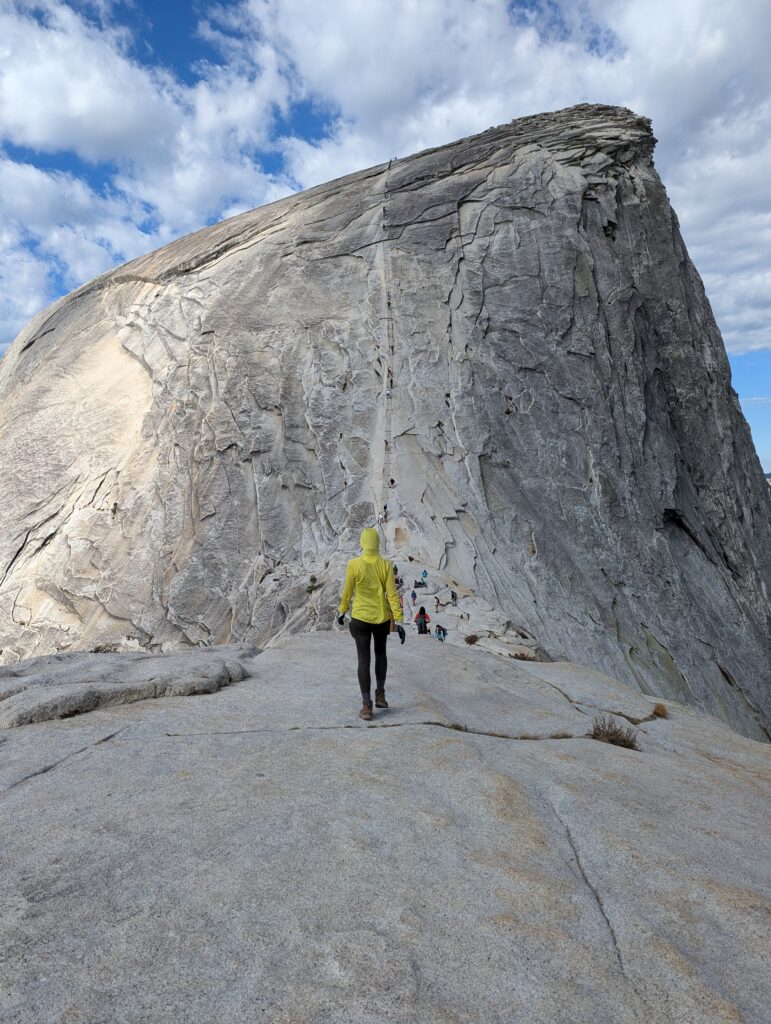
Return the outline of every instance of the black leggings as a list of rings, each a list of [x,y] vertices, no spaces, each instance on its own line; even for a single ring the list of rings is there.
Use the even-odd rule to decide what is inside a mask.
[[[375,624],[352,618],[350,622],[350,632],[354,639],[356,644],[358,658],[358,678],[363,703],[370,702],[370,689],[371,685],[370,668],[371,657],[370,642],[370,637],[374,637],[375,659],[375,672],[377,688],[384,689],[387,670],[386,642],[390,629],[390,620]]]

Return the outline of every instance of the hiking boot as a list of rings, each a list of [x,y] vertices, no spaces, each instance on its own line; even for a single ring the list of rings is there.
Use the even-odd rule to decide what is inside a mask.
[[[385,697],[385,693],[384,689],[376,689],[375,694],[375,704],[376,708],[386,709],[390,707]]]
[[[370,701],[364,703],[359,713],[359,717],[363,720],[367,721],[371,721],[373,718],[372,702]]]

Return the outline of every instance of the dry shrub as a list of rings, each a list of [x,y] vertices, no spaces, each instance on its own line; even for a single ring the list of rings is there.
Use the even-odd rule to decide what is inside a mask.
[[[476,634],[469,634],[464,637],[466,644],[471,645],[476,644],[480,637]]]
[[[630,727],[624,727],[618,724],[612,717],[601,715],[593,719],[591,737],[597,740],[611,744],[635,750],[639,750],[637,743],[637,733]]]
[[[662,718],[666,719],[669,715],[668,709],[666,705],[662,703],[656,703],[653,708],[652,713],[653,718]]]

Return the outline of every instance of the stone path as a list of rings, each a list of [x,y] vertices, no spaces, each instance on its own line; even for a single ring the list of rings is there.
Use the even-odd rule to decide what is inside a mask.
[[[516,662],[411,636],[404,647],[390,642],[389,698],[394,706],[368,726],[358,721],[353,645],[346,633],[300,636],[240,662],[251,676],[211,694],[145,701],[0,732],[0,1019],[5,1024],[49,1021],[93,1024],[291,1022],[550,1024],[650,1021],[665,1024],[764,1021],[771,994],[768,978],[768,748],[739,737],[710,717],[670,703],[670,718],[639,725],[640,753],[605,745],[585,737],[597,710],[614,711],[623,723],[650,715],[652,700],[609,678],[573,665]]]

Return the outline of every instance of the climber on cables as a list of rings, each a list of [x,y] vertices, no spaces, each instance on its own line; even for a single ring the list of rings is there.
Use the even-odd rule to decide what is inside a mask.
[[[371,641],[374,641],[376,686],[375,695],[375,707],[385,709],[389,707],[385,695],[387,667],[386,643],[389,633],[395,628],[403,645],[406,637],[402,623],[403,614],[394,582],[393,564],[379,555],[379,534],[374,528],[364,528],[360,538],[362,555],[349,560],[339,607],[338,622],[342,626],[353,597],[349,630],[356,644],[358,667],[358,679],[362,700],[361,719],[368,721],[374,717],[371,696]]]

